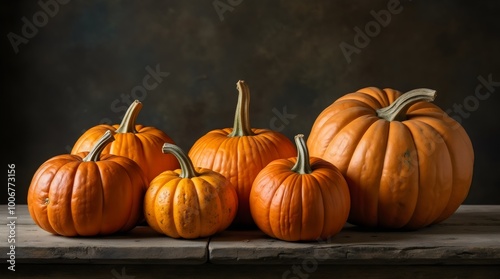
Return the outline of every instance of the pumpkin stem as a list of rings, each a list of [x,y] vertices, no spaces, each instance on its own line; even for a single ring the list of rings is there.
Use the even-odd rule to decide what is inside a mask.
[[[437,94],[435,90],[423,88],[412,90],[403,94],[399,97],[390,105],[386,107],[377,110],[377,116],[381,118],[385,119],[389,121],[402,121],[406,120],[406,113],[408,108],[412,105],[418,102],[422,101],[433,102]]]
[[[97,142],[86,156],[84,157],[82,161],[87,162],[92,161],[96,162],[99,160],[101,153],[107,145],[115,140],[114,136],[110,130],[107,130],[104,134]]]
[[[181,169],[181,173],[179,177],[182,178],[191,178],[199,176],[199,173],[195,171],[194,167],[191,160],[184,152],[181,148],[176,145],[168,143],[164,143],[163,148],[162,146],[162,151],[164,154],[168,154],[168,153],[172,154],[176,157],[179,162]]]
[[[138,115],[142,107],[142,103],[138,100],[135,100],[129,107],[126,112],[119,127],[117,128],[116,133],[137,133],[137,131],[135,128],[135,123]]]
[[[232,132],[227,137],[250,136],[255,135],[251,129],[249,117],[250,92],[248,85],[242,80],[237,81],[237,87],[239,94],[238,101],[236,109],[234,123]]]
[[[310,159],[308,151],[306,144],[304,140],[304,136],[303,134],[299,134],[294,137],[297,148],[298,156],[297,155],[297,160],[295,164],[292,168],[291,170],[300,174],[308,174],[312,173],[312,169],[310,163]]]

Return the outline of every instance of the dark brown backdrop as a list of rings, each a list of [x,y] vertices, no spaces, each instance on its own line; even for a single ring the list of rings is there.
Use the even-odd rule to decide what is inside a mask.
[[[196,139],[211,129],[231,126],[237,97],[235,84],[238,79],[245,79],[252,89],[251,120],[254,127],[278,129],[290,137],[298,133],[308,134],[315,117],[329,104],[341,95],[366,86],[390,87],[405,91],[421,86],[438,90],[437,104],[460,120],[473,141],[476,157],[473,185],[466,204],[500,204],[499,154],[500,121],[497,114],[500,101],[500,24],[498,18],[500,7],[499,1],[300,1],[296,0],[278,1],[223,0],[217,1],[69,1],[65,0],[19,1],[1,1],[2,27],[2,95],[4,131],[3,147],[7,163],[16,163],[17,203],[25,203],[27,190],[31,177],[40,164],[51,157],[66,152],[84,130],[103,121],[119,122],[125,107],[137,97],[145,104],[139,118],[139,123],[155,126],[165,131],[186,151]],[[148,90],[143,85],[144,77],[157,68],[162,74],[149,81]],[[478,88],[482,79],[489,80],[491,85]],[[6,203],[7,198],[5,189],[1,195],[0,203]]]

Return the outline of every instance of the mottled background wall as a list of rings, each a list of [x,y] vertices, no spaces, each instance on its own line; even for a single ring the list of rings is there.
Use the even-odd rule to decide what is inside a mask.
[[[329,104],[341,95],[366,86],[391,87],[404,91],[419,87],[433,88],[439,92],[436,104],[460,117],[474,144],[476,157],[473,185],[466,203],[475,204],[500,204],[500,139],[500,123],[498,115],[500,100],[500,1],[403,1],[399,4],[389,0],[367,1],[285,1],[215,0],[197,1],[59,1],[69,3],[53,5],[45,13],[37,1],[7,1],[1,1],[2,55],[2,80],[1,85],[4,129],[3,148],[7,163],[15,163],[17,172],[17,202],[23,204],[31,177],[40,164],[51,157],[66,152],[84,130],[103,121],[119,122],[125,108],[134,97],[140,98],[144,105],[139,118],[139,123],[156,126],[164,131],[187,151],[196,139],[211,129],[231,126],[237,97],[235,83],[239,78],[249,82],[252,91],[251,120],[254,127],[281,129],[289,138],[298,133],[308,134],[315,117]],[[158,68],[165,75],[154,89],[141,93],[132,89],[142,83],[147,67]],[[388,8],[388,4],[395,5],[393,14],[383,25],[375,24],[372,12]],[[475,93],[480,76],[493,81],[493,85],[483,88],[479,100]],[[369,41],[355,40],[356,27],[364,30],[368,23]],[[276,111],[281,112],[286,108],[288,114],[296,116],[280,121]],[[351,55],[345,56],[339,45],[351,45]],[[5,203],[7,199],[4,189],[0,202]],[[452,112],[461,105],[463,112]]]

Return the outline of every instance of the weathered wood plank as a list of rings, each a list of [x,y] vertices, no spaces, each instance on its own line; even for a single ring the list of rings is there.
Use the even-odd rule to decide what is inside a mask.
[[[10,215],[9,213],[8,206],[6,205],[0,205],[0,220],[7,220],[8,216],[12,217],[16,217],[16,224],[25,224],[30,225],[34,224],[34,223],[30,215],[28,210],[27,205],[23,204],[19,205],[16,205],[14,211],[13,210],[14,215]]]
[[[451,218],[440,224],[414,232],[382,231],[364,230],[349,224],[337,235],[327,242],[293,243],[271,239],[259,231],[226,231],[209,239],[191,240],[177,240],[156,233],[147,226],[139,226],[129,233],[104,237],[80,238],[70,238],[51,235],[35,225],[29,216],[26,205],[17,205],[16,210],[16,262],[20,264],[37,263],[134,264],[153,264],[157,263],[178,264],[200,264],[208,262],[220,264],[264,264],[268,265],[295,264],[342,265],[346,264],[381,265],[463,265],[500,265],[500,206],[462,206]],[[1,253],[0,260],[6,262],[9,243],[3,240],[0,244]],[[6,205],[0,205],[0,217],[6,224],[8,215]],[[9,232],[8,226],[2,225],[0,229],[0,236],[7,236]]]
[[[258,231],[237,232],[227,231],[218,236],[212,238],[209,245],[209,258],[211,262],[223,264],[248,264],[265,263],[269,264],[300,263],[306,260],[323,264],[500,264],[500,206],[462,206],[451,218],[439,224],[416,231],[384,231],[364,230],[348,223],[341,232],[328,241],[304,243],[291,243],[270,238]]]
[[[101,264],[108,263],[132,263],[136,262],[196,264],[206,263],[208,256],[207,250],[208,238],[193,240],[187,240],[173,239],[157,233],[147,226],[139,226],[127,233],[110,236],[88,237],[65,237],[53,235],[39,228],[31,219],[25,205],[18,205],[16,211],[16,262],[21,263],[97,263]],[[3,240],[0,244],[1,251],[0,260],[5,262],[10,244]],[[1,212],[0,216],[1,220],[7,220],[7,209],[3,204],[0,208]],[[9,227],[4,225],[0,227],[0,235],[6,237],[9,233]]]
[[[152,262],[195,264],[206,263],[208,256],[207,250],[208,238],[193,240],[183,240],[173,239],[157,233],[148,227],[140,226],[127,233],[119,235],[96,237],[78,237],[72,238],[53,235],[46,232],[34,225],[18,225],[16,239],[16,261],[20,263],[52,262],[65,263],[112,263],[121,262],[125,263],[142,262]],[[2,253],[0,259],[4,261],[6,257],[7,242],[1,242]],[[5,226],[0,228],[0,235],[7,235]]]
[[[442,226],[500,226],[500,205],[462,205],[452,216],[438,225]]]
[[[326,242],[298,243],[285,242],[267,237],[262,232],[225,232],[211,239],[209,247],[209,260],[214,263],[235,264],[286,264],[300,263],[306,260],[323,264],[446,264],[500,264],[500,229],[491,230],[492,226],[483,226],[472,229],[458,227],[451,231],[440,228],[427,229],[417,232],[365,232],[353,229],[346,229],[333,238]]]

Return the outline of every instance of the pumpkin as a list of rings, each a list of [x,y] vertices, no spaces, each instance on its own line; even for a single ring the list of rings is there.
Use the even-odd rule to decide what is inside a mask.
[[[77,140],[72,149],[71,153],[76,153],[84,151],[89,151],[98,139],[108,130],[115,132],[114,137],[117,139],[103,150],[103,155],[108,153],[127,157],[135,161],[142,169],[146,176],[148,183],[161,172],[167,170],[172,170],[179,167],[177,160],[171,154],[163,154],[159,152],[164,142],[173,143],[175,142],[161,130],[154,127],[135,124],[137,117],[142,107],[142,103],[136,99],[129,107],[124,116],[120,125],[109,125],[103,124],[95,126],[89,129]]]
[[[209,132],[197,140],[191,148],[188,154],[196,166],[208,168],[220,173],[230,180],[235,187],[238,194],[239,208],[237,215],[232,225],[235,228],[250,228],[255,226],[250,213],[249,202],[249,196],[253,181],[260,170],[273,160],[295,156],[296,152],[294,145],[287,137],[280,133],[272,130],[251,128],[249,117],[250,92],[248,84],[241,80],[236,83],[239,94],[233,128],[216,129]]]
[[[128,231],[135,227],[142,217],[143,198],[147,187],[147,183],[141,168],[131,159],[124,157],[101,153],[105,146],[114,140],[112,133],[108,130],[94,146],[90,152],[84,152],[76,154],[65,154],[53,157],[42,164],[35,173],[29,187],[27,201],[29,212],[35,223],[43,229],[51,233],[66,236],[87,236],[104,235]]]
[[[453,214],[467,196],[472,181],[474,154],[471,141],[462,126],[437,106],[431,103],[435,99],[436,91],[427,89],[416,89],[404,94],[394,89],[381,89],[369,87],[341,97],[323,111],[314,122],[307,144],[311,155],[325,159],[338,167],[346,178],[350,189],[351,199],[351,210],[348,222],[362,226],[395,229],[418,229],[443,221]]]
[[[151,182],[144,199],[144,213],[147,223],[156,231],[164,234],[173,238],[182,238],[191,239],[210,236],[226,229],[232,222],[237,212],[238,200],[234,186],[221,174],[205,168],[195,168],[187,155],[176,145],[165,143],[162,149],[162,153],[172,153],[179,161],[181,168],[176,170],[163,172]]]
[[[265,234],[278,239],[289,241],[312,241],[320,239],[328,239],[340,232],[347,220],[350,208],[349,190],[345,179],[338,169],[330,163],[320,158],[310,157],[302,134],[295,136],[298,153],[296,158],[274,160],[261,170],[253,183],[250,195],[250,205],[251,213],[256,224]]]

